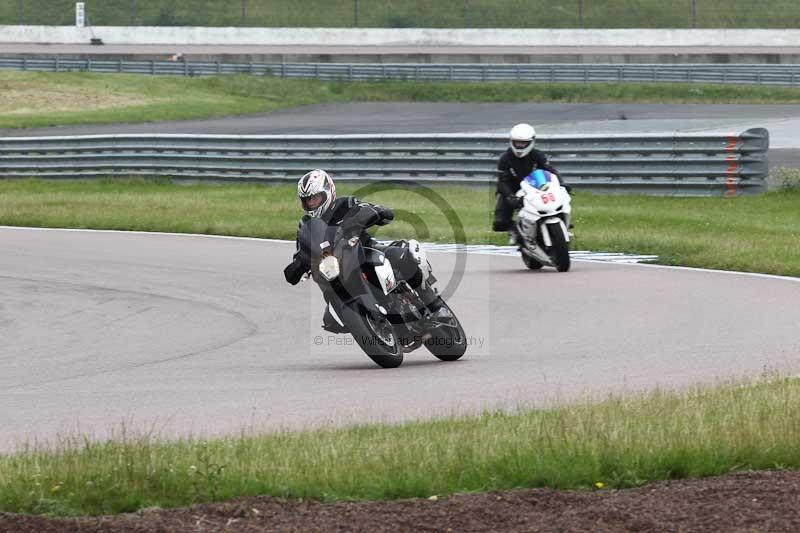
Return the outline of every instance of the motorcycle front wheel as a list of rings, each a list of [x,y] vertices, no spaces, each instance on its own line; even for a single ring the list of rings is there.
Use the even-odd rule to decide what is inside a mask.
[[[552,246],[549,254],[558,272],[567,272],[570,268],[569,244],[560,224],[553,224],[549,227]]]
[[[357,311],[347,308],[345,323],[349,328],[355,341],[364,352],[379,366],[383,368],[397,368],[403,363],[403,350],[394,327],[386,316],[363,309]]]

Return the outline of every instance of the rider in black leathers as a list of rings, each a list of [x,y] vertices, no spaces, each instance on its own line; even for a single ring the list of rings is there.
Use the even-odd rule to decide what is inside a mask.
[[[387,224],[394,219],[394,215],[390,208],[363,202],[352,196],[336,198],[330,205],[319,217],[330,225],[338,225],[342,227],[346,236],[359,236],[363,246],[384,250],[371,236],[367,230],[370,226]],[[310,269],[309,251],[302,249],[301,244],[297,241],[297,249],[290,264],[284,270],[286,281],[293,285],[297,284]],[[298,227],[298,234],[304,223],[312,216],[307,214],[302,217]]]
[[[516,225],[512,224],[513,212],[522,207],[522,199],[515,195],[520,188],[521,181],[536,169],[542,169],[558,175],[556,168],[552,166],[543,152],[534,148],[535,134],[534,128],[527,124],[519,124],[511,130],[509,149],[499,158],[497,169],[498,179],[496,187],[496,202],[492,227],[493,231],[511,231],[514,238],[518,241],[519,237],[516,230]],[[570,192],[572,188],[561,181],[562,185]]]
[[[390,208],[361,201],[351,196],[336,198],[334,182],[324,171],[315,170],[302,177],[298,184],[298,194],[306,212],[298,226],[298,235],[304,223],[312,216],[317,216],[328,224],[341,226],[346,238],[358,236],[364,247],[377,249],[384,253],[394,269],[398,280],[405,280],[419,295],[425,305],[432,310],[438,309],[438,294],[423,282],[422,272],[406,241],[395,241],[387,246],[383,246],[373,239],[366,229],[376,225],[386,225],[394,219],[394,215]],[[303,249],[298,239],[296,251],[291,262],[284,270],[285,280],[292,285],[297,284],[310,269],[310,251]],[[345,332],[326,310],[323,320],[323,329],[337,333]],[[319,204],[310,202],[311,198],[323,197]]]

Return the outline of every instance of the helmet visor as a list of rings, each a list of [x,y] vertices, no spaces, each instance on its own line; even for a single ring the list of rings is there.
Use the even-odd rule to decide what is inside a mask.
[[[531,140],[513,140],[512,143],[513,147],[518,150],[522,150],[530,146],[533,141]]]
[[[313,195],[305,197],[301,197],[301,202],[303,207],[305,211],[313,211],[320,207],[325,201],[327,197],[327,192],[322,191]]]

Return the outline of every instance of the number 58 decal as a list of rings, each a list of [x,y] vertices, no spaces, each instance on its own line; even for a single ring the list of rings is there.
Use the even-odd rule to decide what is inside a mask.
[[[545,193],[541,194],[541,198],[544,204],[546,204],[550,202],[555,202],[556,200],[555,196],[552,192],[550,193]]]

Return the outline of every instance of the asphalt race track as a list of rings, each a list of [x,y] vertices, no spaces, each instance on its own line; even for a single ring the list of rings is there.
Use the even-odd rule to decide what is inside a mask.
[[[472,341],[463,361],[443,364],[423,350],[408,355],[402,368],[381,371],[354,346],[341,345],[350,337],[320,335],[322,307],[318,289],[309,282],[293,288],[285,283],[281,270],[293,251],[293,243],[194,236],[1,228],[0,237],[0,450],[9,450],[21,439],[49,439],[78,430],[99,437],[121,428],[159,431],[165,435],[237,433],[241,430],[435,417],[490,408],[548,404],[582,395],[704,383],[773,371],[798,372],[800,347],[800,280],[647,266],[575,262],[572,272],[526,271],[518,258],[468,254],[462,277],[454,269],[458,256],[452,252],[429,254],[442,288],[461,277],[450,301]]]

